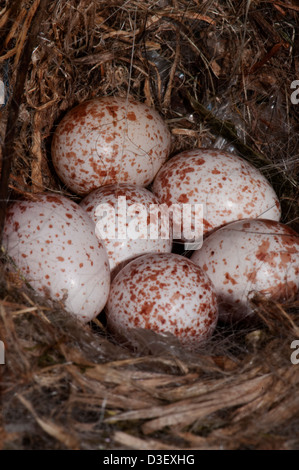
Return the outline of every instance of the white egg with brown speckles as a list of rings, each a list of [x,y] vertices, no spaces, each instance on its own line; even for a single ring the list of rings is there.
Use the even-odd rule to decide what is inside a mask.
[[[98,315],[104,307],[108,297],[110,285],[110,272],[107,252],[102,241],[97,238],[94,231],[94,225],[84,210],[78,205],[64,196],[44,193],[35,196],[36,201],[22,200],[12,203],[8,209],[4,229],[3,244],[8,254],[13,260],[31,286],[43,296],[59,302],[65,309],[85,322],[89,321]]]
[[[195,207],[196,204],[203,205],[203,226],[199,224],[199,233],[194,234],[195,238],[201,240],[202,232],[206,234],[214,229],[235,220],[246,218],[263,218],[279,221],[281,214],[281,210],[278,198],[271,185],[259,170],[240,157],[227,152],[215,149],[196,149],[185,151],[176,155],[165,163],[158,173],[154,181],[152,189],[159,199],[161,203],[165,203],[169,206],[178,203]],[[190,227],[183,226],[183,236],[185,230]]]
[[[191,257],[192,261],[205,270],[215,286],[219,304],[219,319],[226,321],[236,321],[252,315],[253,311],[249,300],[257,293],[277,301],[293,300],[299,293],[299,234],[280,222],[260,219],[247,219],[233,222],[217,230],[207,237],[203,244],[202,248],[194,252]]]
[[[195,349],[212,335],[217,324],[218,314],[216,296],[213,285],[204,271],[188,259],[176,254],[155,254],[143,255],[127,264],[116,276],[112,282],[110,294],[106,307],[107,323],[109,330],[117,336],[124,336],[129,335],[131,329],[138,328],[152,330],[158,333],[169,333],[175,336],[185,348]]]
[[[82,103],[70,110],[57,126],[52,141],[52,160],[57,173],[61,179],[71,190],[80,195],[86,195],[94,189],[104,185],[122,182],[145,186],[152,182],[156,174],[167,158],[170,150],[171,136],[169,129],[157,111],[140,102],[118,97],[104,97],[90,100]]]

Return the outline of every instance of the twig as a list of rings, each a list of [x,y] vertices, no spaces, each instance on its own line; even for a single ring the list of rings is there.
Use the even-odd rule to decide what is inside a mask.
[[[173,87],[173,83],[175,75],[176,70],[178,65],[180,54],[180,34],[178,29],[177,28],[176,35],[176,47],[174,60],[170,71],[169,80],[168,84],[164,98],[163,106],[165,109],[169,108],[171,100],[171,96]]]

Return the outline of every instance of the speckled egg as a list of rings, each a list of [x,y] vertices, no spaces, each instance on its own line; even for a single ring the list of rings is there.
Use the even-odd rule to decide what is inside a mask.
[[[227,321],[243,319],[253,313],[248,300],[258,293],[278,301],[292,300],[299,293],[299,235],[287,226],[279,222],[262,219],[247,219],[233,222],[217,230],[207,237],[203,244],[202,248],[194,252],[191,257],[192,261],[204,269],[214,284],[218,296],[219,306],[219,319]]]
[[[16,201],[9,206],[4,228],[3,244],[8,254],[13,260],[31,286],[44,296],[53,300],[59,301],[64,308],[85,322],[89,321],[101,312],[107,301],[110,285],[110,273],[107,253],[103,243],[95,236],[93,223],[85,211],[75,203],[64,196],[44,193],[36,196],[36,201]]]
[[[123,183],[121,184],[108,185],[94,190],[81,201],[80,206],[84,208],[95,223],[95,227],[96,233],[105,243],[109,259],[111,270],[123,263],[137,256],[151,252],[171,252],[172,248],[172,234],[171,227],[163,227],[160,222],[160,206],[158,198],[145,188]]]
[[[177,337],[183,346],[194,349],[203,341],[212,335],[216,325],[218,317],[217,303],[213,285],[204,271],[188,259],[182,256],[173,254],[146,254],[132,261],[123,268],[112,281],[110,295],[106,306],[107,324],[112,333],[126,336],[132,328],[140,328],[152,330],[158,333],[170,333]]]
[[[154,110],[142,103],[129,99],[114,97],[103,97],[83,102],[68,112],[59,124],[54,134],[52,142],[52,160],[57,173],[63,182],[74,192],[80,195],[86,195],[94,189],[104,185],[122,182],[145,186],[151,183],[159,169],[166,160],[170,151],[171,137],[170,131],[159,114]]]
[[[165,202],[169,206],[177,203],[189,205],[203,204],[203,226],[198,226],[205,234],[231,221],[246,218],[264,218],[280,221],[281,211],[279,201],[273,189],[267,180],[258,170],[243,159],[233,154],[215,149],[195,149],[189,151],[185,151],[173,157],[160,169],[153,183],[153,192],[160,198],[161,203]],[[200,238],[203,233],[198,233],[196,237]],[[186,239],[183,232],[182,241]],[[187,228],[183,227],[184,232]]]

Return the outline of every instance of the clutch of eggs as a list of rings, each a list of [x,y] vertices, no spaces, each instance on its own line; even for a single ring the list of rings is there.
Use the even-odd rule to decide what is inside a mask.
[[[159,114],[154,110],[142,103],[127,99],[115,97],[104,97],[90,100],[80,104],[69,111],[58,125],[53,137],[51,150],[53,164],[60,179],[74,192],[80,195],[86,195],[93,190],[104,185],[122,182],[145,186],[151,183],[159,169],[166,160],[170,151],[171,137],[170,131]]]
[[[145,188],[136,186],[129,184],[122,183],[104,186],[93,191],[81,201],[80,206],[85,209],[95,224],[95,232],[104,242],[107,250],[111,271],[117,267],[119,268],[130,259],[149,252],[171,252],[172,248],[172,234],[171,227],[167,227],[163,228],[159,222],[160,214],[160,206],[159,201],[155,195]]]
[[[193,233],[199,241],[202,235],[210,232],[214,229],[224,225],[232,221],[245,218],[263,218],[275,220],[280,220],[281,213],[280,204],[276,194],[267,180],[258,170],[243,159],[233,154],[215,149],[195,149],[188,151],[181,152],[166,162],[157,174],[153,183],[153,191],[162,203],[172,206],[176,204],[183,204],[191,206],[194,220],[196,204],[203,205],[203,225],[198,225],[198,233]],[[185,232],[189,233],[192,228],[184,225],[182,240],[189,239],[183,236]]]
[[[44,193],[36,196],[36,201],[16,201],[9,206],[4,227],[3,245],[7,252],[31,286],[42,295],[57,301],[68,311],[86,322],[97,316],[105,306],[108,297],[110,285],[110,272],[107,252],[102,241],[95,235],[93,222],[82,208],[69,199],[63,196]]]
[[[217,324],[218,314],[217,300],[214,287],[204,270],[183,256],[171,253],[153,253],[143,255],[128,263],[112,280],[109,298],[105,309],[107,318],[107,325],[110,331],[117,337],[129,338],[130,330],[134,328],[148,329],[160,333],[171,333],[179,340],[184,347],[191,349],[198,347],[201,343],[212,335]]]
[[[233,222],[215,231],[206,238],[201,248],[192,254],[191,260],[205,270],[215,287],[218,298],[219,308],[219,318],[224,321],[237,321],[253,314],[249,301],[251,297],[258,293],[277,301],[293,300],[299,293],[299,234],[280,222],[262,219],[248,219]]]

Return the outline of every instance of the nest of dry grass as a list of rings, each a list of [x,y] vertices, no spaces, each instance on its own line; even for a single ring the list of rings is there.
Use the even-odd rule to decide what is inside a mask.
[[[290,101],[292,81],[299,79],[298,41],[299,7],[292,1],[225,2],[221,0],[144,0],[74,1],[48,0],[0,1],[0,78],[5,83],[6,99],[0,110],[0,135],[2,151],[1,206],[2,223],[7,198],[32,197],[36,192],[50,190],[73,197],[56,177],[51,164],[50,143],[55,127],[66,111],[83,100],[102,95],[131,96],[156,108],[167,121],[173,136],[172,154],[198,146],[215,146],[235,151],[260,168],[272,183],[282,203],[283,221],[299,231],[298,139],[299,107]],[[5,342],[6,364],[1,366],[1,406],[0,441],[3,449],[299,449],[299,366],[291,363],[291,344],[299,335],[299,302],[280,305],[260,297],[254,300],[259,322],[253,326],[219,327],[204,349],[192,353],[182,350],[173,339],[144,331],[136,331],[136,350],[118,345],[108,335],[100,319],[84,327],[56,306],[50,305],[6,272],[4,255],[1,266],[0,339]]]

